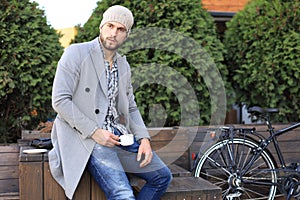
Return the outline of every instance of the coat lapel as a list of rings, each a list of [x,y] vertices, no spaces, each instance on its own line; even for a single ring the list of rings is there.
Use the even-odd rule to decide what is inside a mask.
[[[126,76],[127,78],[126,72],[124,68],[122,57],[119,56],[121,55],[117,55],[118,57],[117,61],[118,69],[119,85],[119,93],[121,92],[125,92],[126,90],[127,89],[123,87],[126,87]]]
[[[93,48],[91,52],[91,57],[93,62],[94,68],[98,77],[99,82],[105,96],[107,97],[107,93],[108,89],[106,81],[106,74],[105,67],[104,63],[103,54],[101,50],[99,45],[98,38],[93,41]]]
[[[119,86],[118,103],[118,110],[120,113],[118,114],[122,114],[125,113],[124,107],[124,103],[128,101],[124,101],[127,97],[126,98],[127,88],[127,79],[128,77],[127,70],[123,62],[124,62],[124,58],[117,54],[118,58],[117,57],[118,71],[119,81],[118,88]]]

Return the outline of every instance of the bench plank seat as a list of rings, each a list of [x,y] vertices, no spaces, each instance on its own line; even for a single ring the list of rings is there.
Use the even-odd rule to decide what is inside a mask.
[[[20,165],[19,163],[20,171],[20,197],[22,200],[43,199],[61,200],[66,198],[63,190],[52,177],[50,172],[47,153],[43,154],[24,154],[23,150],[32,147],[25,146],[21,146],[20,151]],[[209,197],[214,197],[216,200],[221,194],[221,189],[200,178],[191,177],[191,172],[175,164],[168,165],[174,178],[163,199],[180,199],[194,197],[205,199]],[[74,196],[73,200],[106,200],[105,195],[87,171],[85,171],[82,177]],[[137,193],[141,189],[144,183],[142,179],[130,176],[130,182]],[[208,187],[203,187],[205,185]],[[207,190],[210,186],[211,188]]]
[[[214,185],[208,181],[198,177],[186,176],[174,176],[173,174],[173,179],[171,183],[166,192],[161,199],[162,200],[163,200],[186,199],[184,200],[193,199],[199,199],[203,200],[222,199],[221,194],[221,188]],[[137,178],[131,177],[131,184],[132,184],[135,191],[139,192],[145,183],[145,181],[141,179]]]

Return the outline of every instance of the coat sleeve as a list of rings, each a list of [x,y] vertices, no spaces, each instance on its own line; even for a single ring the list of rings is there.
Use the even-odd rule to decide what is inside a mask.
[[[54,109],[58,114],[58,118],[59,117],[66,122],[69,126],[75,130],[84,138],[90,137],[89,136],[97,126],[96,122],[90,119],[76,106],[72,100],[77,88],[80,77],[80,67],[81,61],[85,55],[79,49],[77,45],[72,45],[67,49],[66,49],[59,62],[57,68],[53,84],[52,93],[52,105]]]
[[[131,81],[131,73],[130,68],[128,62],[128,69],[127,92],[127,96],[129,103],[129,118],[130,116],[129,123],[129,127],[131,131],[135,136],[137,140],[144,138],[150,138],[149,134],[143,120],[141,115],[138,109],[137,105],[135,101],[135,97],[133,91],[133,89]]]

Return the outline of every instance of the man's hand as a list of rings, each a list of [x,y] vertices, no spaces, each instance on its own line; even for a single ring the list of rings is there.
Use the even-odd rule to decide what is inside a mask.
[[[152,153],[152,149],[150,143],[150,141],[146,138],[142,138],[144,139],[141,139],[137,157],[137,161],[141,161],[142,156],[144,155],[144,160],[142,160],[141,164],[140,162],[140,167],[144,167],[150,163],[152,159],[153,155]]]
[[[117,136],[110,132],[106,130],[98,128],[92,136],[91,136],[94,141],[101,145],[109,147],[114,147],[116,145],[120,145],[119,140],[119,136]]]

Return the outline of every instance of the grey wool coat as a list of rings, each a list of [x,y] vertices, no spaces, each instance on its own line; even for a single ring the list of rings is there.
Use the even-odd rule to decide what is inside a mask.
[[[54,148],[49,153],[49,161],[51,173],[57,182],[64,188],[66,196],[71,199],[80,180],[95,144],[94,140],[90,138],[91,134],[96,127],[102,127],[108,108],[109,103],[107,95],[107,86],[105,69],[103,55],[99,45],[98,38],[89,42],[74,44],[67,48],[59,61],[53,85],[52,98],[52,105],[57,114],[52,130],[51,137]],[[117,112],[125,118],[125,124],[128,130],[135,135],[136,139],[149,138],[149,135],[135,103],[131,79],[131,74],[130,67],[125,57],[123,57],[117,54],[117,59],[119,78],[119,93],[117,99]]]

